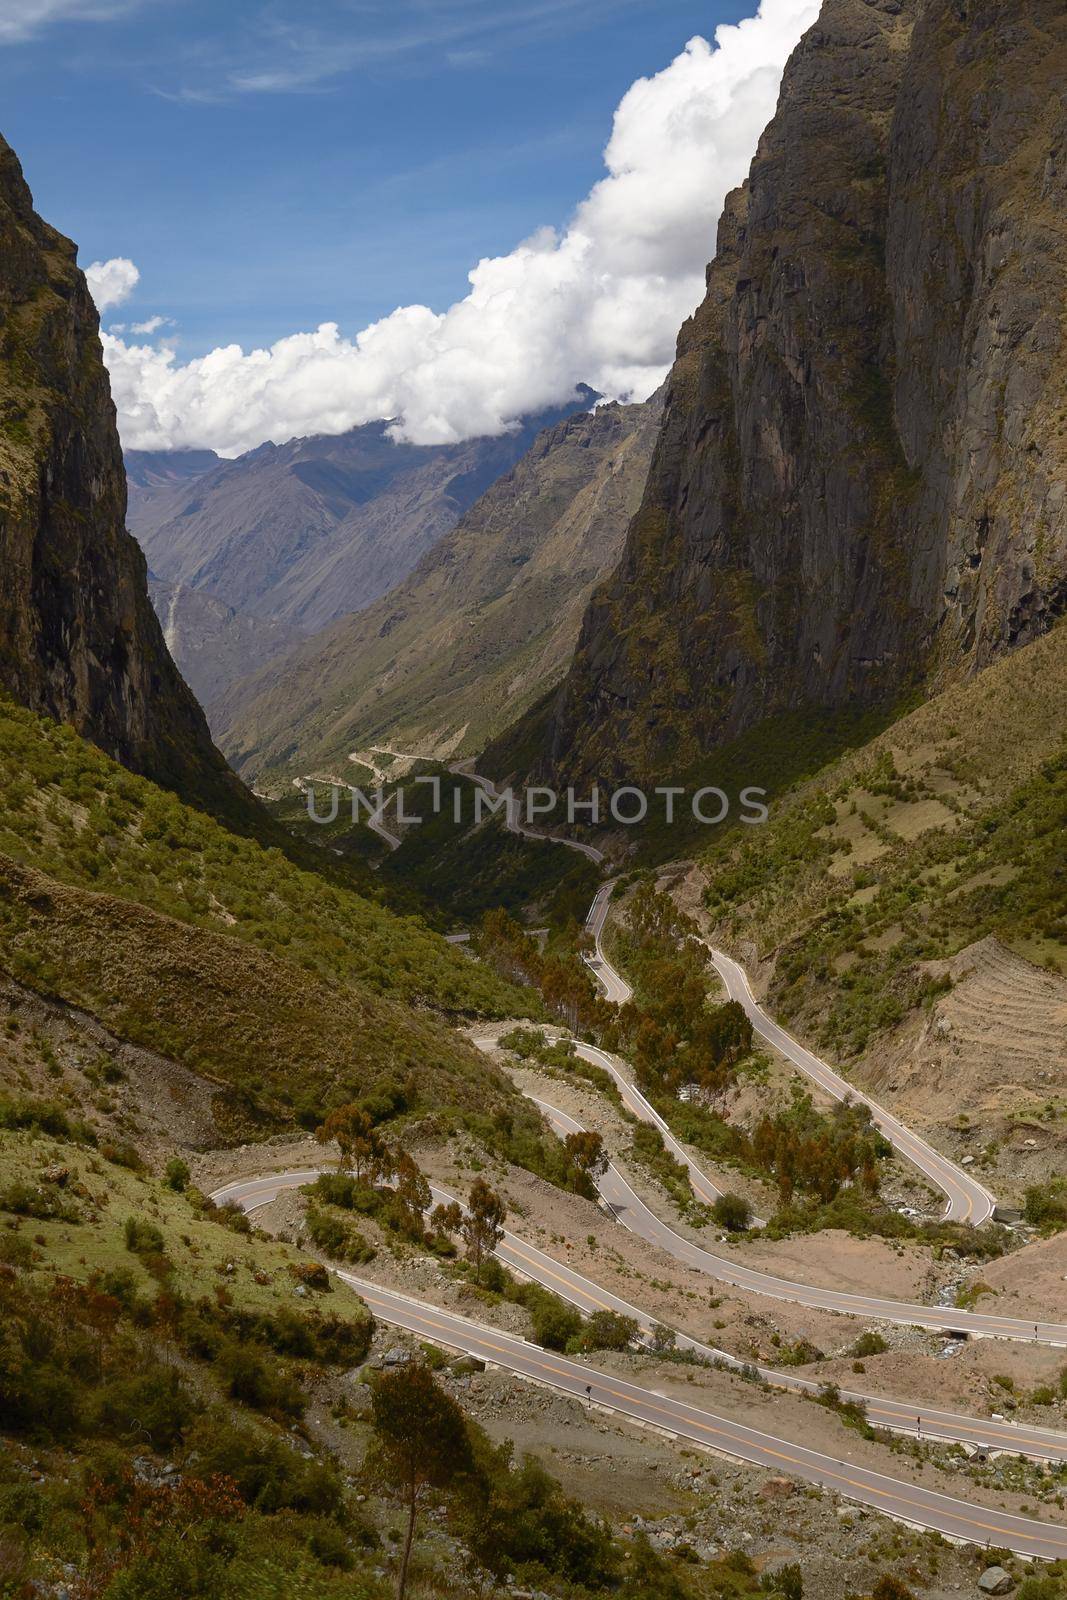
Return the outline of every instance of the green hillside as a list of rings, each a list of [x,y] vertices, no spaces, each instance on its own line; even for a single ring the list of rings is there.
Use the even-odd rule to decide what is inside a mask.
[[[946,979],[928,964],[941,962],[990,934],[1016,953],[1053,971],[1067,969],[1067,630],[1062,623],[1046,637],[939,695],[772,806],[770,824],[725,838],[704,857],[706,905],[728,943],[773,959],[772,997],[783,1016],[801,1020],[822,1042],[848,1057],[860,1054],[874,1034],[897,1024]]]
[[[69,730],[4,702],[0,714],[0,966],[25,984],[88,1011],[121,1037],[169,1056],[237,1093],[235,1132],[300,1116],[385,1085],[401,1089],[409,1111],[423,1105],[483,1109],[516,1096],[448,1023],[458,1017],[513,1015],[529,1005],[514,989],[445,944],[416,918],[402,917],[292,864],[280,851],[260,848],[112,762]]]

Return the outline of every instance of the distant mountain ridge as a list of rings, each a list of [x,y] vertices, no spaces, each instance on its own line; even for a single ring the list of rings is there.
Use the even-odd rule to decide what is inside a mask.
[[[149,573],[149,594],[162,627],[166,644],[211,722],[213,704],[236,681],[252,673],[274,657],[295,647],[303,635],[285,623],[241,614],[206,591],[192,589],[184,585],[167,585]]]
[[[591,405],[597,396],[581,385],[573,401],[525,421],[509,434],[443,446],[418,446],[393,442],[388,422],[373,422],[336,436],[318,435],[277,445],[268,443],[233,460],[210,459],[211,452],[130,453],[127,467],[134,486],[130,520],[155,575],[164,583],[205,590],[240,613],[273,619],[308,633],[369,604],[402,579],[493,482],[514,465],[543,428]]]
[[[541,433],[515,467],[495,482],[451,531],[438,540],[408,577],[367,609],[334,623],[218,697],[212,722],[231,760],[250,777],[339,766],[356,748],[378,742],[443,756],[472,753],[558,682],[571,655],[583,609],[593,586],[616,561],[625,529],[640,499],[656,433],[662,397],[640,405],[608,405],[567,418]]]

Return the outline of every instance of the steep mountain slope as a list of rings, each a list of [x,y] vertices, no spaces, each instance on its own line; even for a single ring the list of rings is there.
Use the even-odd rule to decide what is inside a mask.
[[[206,589],[239,612],[279,619],[308,632],[367,605],[401,579],[492,483],[519,459],[543,427],[591,403],[591,392],[583,388],[573,404],[532,420],[507,435],[436,448],[393,443],[386,423],[371,423],[337,436],[314,436],[277,446],[269,443],[233,461],[224,461],[151,506],[142,506],[136,530],[154,573],[165,582]]]
[[[541,434],[514,469],[490,488],[454,529],[427,553],[409,578],[364,612],[343,619],[219,698],[214,724],[231,759],[248,775],[341,763],[355,748],[377,742],[444,755],[472,752],[555,684],[567,664],[591,587],[617,560],[623,531],[640,498],[661,409],[658,397],[642,406],[608,406],[572,417]]]
[[[811,780],[777,799],[766,827],[736,830],[707,850],[687,890],[699,894],[716,943],[743,956],[782,1021],[851,1067],[862,1087],[890,1100],[911,1123],[934,1127],[942,1147],[989,1160],[996,1192],[1004,1197],[1062,1168],[1067,1142],[1063,1095],[1067,1057],[1067,683],[1067,622],[1060,621],[1048,634],[931,699]]]
[[[118,766],[70,730],[0,701],[0,966],[21,984],[92,1015],[117,1038],[157,1053],[238,1094],[231,1116],[235,1128],[283,1123],[301,1111],[367,1093],[380,1083],[409,1084],[409,1102],[482,1106],[486,1096],[509,1099],[507,1087],[489,1086],[482,1057],[447,1025],[455,1015],[507,1015],[524,1002],[512,989],[461,956],[414,918],[403,918],[264,849]]]
[[[1067,429],[1063,404],[1067,278],[1067,14],[1060,0],[826,0],[820,19],[797,48],[785,74],[778,112],[761,141],[747,184],[728,199],[704,304],[682,332],[654,466],[619,569],[594,597],[551,726],[544,762],[563,778],[681,772],[707,751],[777,712],[891,702],[907,684],[950,682],[1038,635],[1067,604]]]
[[[127,527],[137,536],[142,526],[151,527],[169,519],[173,507],[179,505],[191,482],[220,464],[221,459],[212,449],[168,451],[145,451],[131,450],[124,453],[128,492]]]
[[[216,808],[243,813],[251,804],[213,746],[202,714],[168,654],[146,590],[144,557],[124,527],[126,489],[115,418],[98,336],[98,319],[72,245],[37,216],[15,154],[0,139],[0,687],[34,709],[68,722],[122,762]]]
[[[205,590],[163,583],[149,573],[149,594],[161,624],[168,650],[212,721],[212,703],[236,681],[252,673],[277,656],[295,647],[303,637],[298,630],[281,621],[256,617],[238,612]]]

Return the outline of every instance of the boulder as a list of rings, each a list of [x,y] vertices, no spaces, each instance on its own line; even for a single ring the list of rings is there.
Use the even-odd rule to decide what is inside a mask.
[[[1015,1587],[1015,1582],[1010,1573],[1000,1566],[993,1566],[984,1571],[978,1581],[978,1589],[985,1595],[1005,1595],[1011,1592]]]
[[[767,1480],[762,1486],[759,1492],[759,1498],[764,1500],[775,1499],[784,1499],[793,1495],[795,1491],[795,1485],[790,1479],[783,1477],[774,1477]]]

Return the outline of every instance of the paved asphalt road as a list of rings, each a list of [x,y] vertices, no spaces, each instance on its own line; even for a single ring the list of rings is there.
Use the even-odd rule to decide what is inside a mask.
[[[1067,1325],[991,1315],[948,1307],[921,1305],[805,1285],[751,1268],[708,1250],[679,1235],[649,1209],[616,1169],[611,1167],[601,1185],[602,1196],[623,1225],[716,1280],[774,1298],[870,1319],[976,1336],[995,1337],[1067,1347]],[[697,1196],[710,1204],[719,1192],[711,1180],[674,1139],[663,1120],[610,1055],[594,1046],[576,1043],[580,1056],[610,1072],[632,1114],[656,1124],[673,1154],[687,1166]],[[558,1130],[573,1131],[576,1125],[562,1113],[553,1112]],[[483,1039],[474,1041],[484,1047],[493,1041]]]
[[[574,1360],[545,1351],[535,1345],[397,1295],[343,1271],[337,1274],[361,1295],[375,1315],[422,1338],[458,1349],[490,1363],[696,1444],[763,1467],[774,1474],[800,1477],[901,1520],[977,1544],[1009,1548],[1022,1555],[1051,1559],[1067,1558],[1067,1529],[930,1491],[785,1441],[681,1401],[668,1398]]]
[[[599,865],[605,860],[604,852],[591,845],[559,835],[551,834],[523,825],[520,821],[521,803],[518,797],[510,794],[505,810],[505,824],[507,831],[522,837],[543,842],[554,843],[576,851]],[[466,759],[453,764],[448,770],[455,775],[466,777],[477,785],[492,800],[499,801],[501,792],[492,780],[472,770],[472,759]]]
[[[709,1449],[814,1483],[906,1522],[940,1531],[950,1537],[1012,1549],[1022,1555],[1052,1559],[1067,1559],[1067,1529],[940,1494],[794,1444],[547,1351],[535,1345],[385,1289],[343,1270],[336,1275],[358,1292],[376,1317],[420,1337],[467,1353],[503,1369]],[[313,1171],[285,1173],[228,1186],[214,1194],[215,1201],[236,1200],[249,1210],[266,1203],[284,1188],[312,1180]],[[992,1427],[973,1419],[959,1419],[963,1426],[985,1434]],[[939,1433],[947,1414],[938,1414]],[[1022,1442],[1011,1429],[1016,1450]],[[627,1306],[605,1295],[606,1302]]]
[[[650,1210],[613,1165],[599,1182],[601,1197],[620,1223],[686,1264],[694,1267],[720,1282],[778,1299],[867,1319],[923,1327],[951,1334],[962,1333],[977,1337],[993,1337],[1067,1347],[1067,1325],[991,1315],[953,1308],[910,1303],[806,1285],[752,1268],[708,1250],[677,1233]],[[574,1132],[580,1125],[564,1113],[539,1102],[559,1132]],[[582,1044],[580,1053],[599,1064],[604,1053]]]
[[[690,1404],[664,1396],[522,1340],[388,1291],[342,1270],[337,1275],[359,1293],[377,1317],[423,1338],[470,1354],[499,1367],[696,1444],[757,1465],[777,1475],[788,1474],[819,1485],[901,1520],[976,1544],[1008,1548],[1022,1555],[1053,1560],[1067,1558],[1067,1529],[931,1491],[782,1440]]]
[[[899,1120],[855,1088],[819,1058],[798,1043],[763,1011],[753,995],[745,971],[736,961],[704,943],[731,999],[738,1001],[751,1019],[755,1032],[834,1098],[841,1100],[849,1098],[868,1107],[877,1126],[900,1153],[922,1172],[948,1199],[945,1219],[979,1225],[992,1217],[996,1202],[990,1192],[978,1181],[927,1144]]]
[[[932,1407],[920,1407],[852,1390],[842,1390],[842,1398],[864,1404],[872,1424],[915,1436],[976,1445],[1057,1462],[1067,1462],[1067,1434],[1004,1421],[969,1417]],[[646,1337],[657,1324],[647,1311],[611,1293],[567,1265],[508,1231],[495,1254],[509,1269],[548,1288],[586,1314],[605,1309],[633,1318]],[[270,1203],[280,1193],[313,1182],[322,1168],[283,1171],[228,1185],[211,1196],[218,1203],[235,1202],[248,1212]],[[743,1363],[724,1351],[679,1332],[676,1346],[736,1370],[753,1370],[751,1363]],[[794,1374],[761,1367],[755,1369],[761,1378],[776,1387],[816,1395],[822,1385]],[[561,1132],[579,1131],[581,1125],[558,1109],[536,1101]],[[433,1203],[447,1203],[456,1197],[434,1185]],[[621,1191],[630,1192],[623,1178],[611,1167],[609,1173]]]
[[[587,932],[594,937],[595,956],[587,958],[587,963],[603,989],[607,1000],[613,1004],[623,1005],[632,998],[633,991],[631,987],[606,958],[601,943],[601,938],[606,921],[609,907],[616,880],[610,880],[600,886],[593,901],[585,924]]]
[[[763,1010],[753,995],[746,974],[740,964],[702,940],[730,998],[740,1002],[752,1022],[755,1033],[834,1098],[841,1100],[848,1098],[869,1108],[875,1123],[898,1152],[920,1170],[927,1179],[946,1195],[945,1219],[979,1225],[992,1217],[996,1201],[990,1192],[973,1177],[950,1161],[798,1042]],[[602,884],[591,906],[586,926],[595,938],[596,957],[588,962],[609,1001],[623,1005],[631,996],[633,991],[604,955],[601,941],[614,883]],[[676,1155],[693,1171],[693,1163],[678,1149]],[[704,1173],[703,1187],[719,1192]],[[703,1189],[694,1181],[696,1192],[706,1199]],[[662,1133],[665,1125],[651,1113]],[[618,1081],[618,1072],[609,1068]]]
[[[578,1055],[607,1072],[613,1079],[628,1110],[640,1120],[651,1123],[660,1133],[665,1146],[675,1159],[686,1168],[695,1194],[702,1203],[711,1206],[724,1192],[689,1155],[673,1134],[666,1122],[637,1087],[619,1059],[595,1046],[569,1039]],[[554,1041],[564,1037],[546,1033],[545,1037]],[[475,1040],[481,1047],[487,1041]]]

